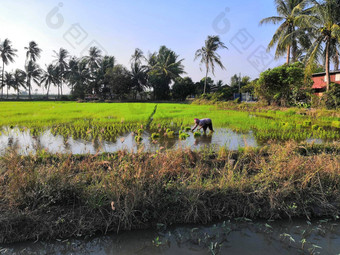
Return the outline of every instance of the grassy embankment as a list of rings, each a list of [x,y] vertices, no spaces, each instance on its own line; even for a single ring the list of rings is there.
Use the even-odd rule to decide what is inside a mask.
[[[112,231],[145,228],[161,223],[170,225],[177,223],[204,223],[228,217],[266,218],[338,216],[340,207],[340,148],[338,144],[326,145],[311,145],[288,142],[283,145],[273,144],[260,148],[247,148],[237,151],[229,151],[223,148],[216,152],[210,151],[171,150],[152,153],[140,151],[134,154],[123,151],[114,154],[90,155],[50,155],[42,152],[32,156],[26,157],[11,153],[0,159],[0,243],[17,241],[85,236]]]

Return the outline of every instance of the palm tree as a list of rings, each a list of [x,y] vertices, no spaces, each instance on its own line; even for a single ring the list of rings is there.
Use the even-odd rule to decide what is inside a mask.
[[[138,48],[136,48],[134,53],[131,57],[130,62],[133,64],[138,63],[136,64],[142,65],[142,61],[146,59],[144,55],[143,51]]]
[[[87,62],[85,59],[78,59],[74,56],[69,62],[69,68],[65,75],[65,77],[71,87],[71,95],[76,96],[81,98],[85,97],[85,93],[86,93],[92,89],[89,86],[89,82],[91,77]]]
[[[206,71],[204,89],[203,93],[205,94],[206,88],[206,83],[209,71],[211,70],[214,75],[215,65],[215,63],[219,65],[221,69],[225,69],[221,61],[221,57],[220,56],[216,51],[219,49],[227,49],[227,48],[222,41],[221,43],[219,36],[208,36],[207,40],[205,42],[205,46],[204,46],[200,49],[197,50],[195,54],[195,60],[199,58],[201,59],[200,62],[205,65]]]
[[[100,62],[102,58],[101,51],[101,50],[96,47],[91,47],[89,50],[89,55],[84,57],[92,73],[96,68],[98,68]]]
[[[12,83],[13,88],[17,91],[17,99],[19,99],[19,88],[22,87],[25,89],[26,89],[25,84],[26,79],[26,75],[24,71],[20,69],[16,69],[12,77],[13,78]]]
[[[286,54],[286,64],[289,64],[292,56],[292,61],[295,62],[297,61],[298,53],[298,40],[299,34],[296,33],[296,25],[297,19],[302,15],[308,15],[308,10],[304,10],[309,1],[303,0],[275,0],[277,12],[279,16],[274,16],[263,19],[260,21],[260,25],[267,23],[277,24],[281,23],[279,27],[274,34],[272,39],[268,46],[268,51],[276,45],[277,45],[275,55],[276,58],[280,57]],[[299,35],[303,37],[303,34]],[[300,41],[303,42],[303,40]]]
[[[115,66],[116,62],[115,57],[113,56],[104,56],[99,62],[98,67],[95,71],[94,73],[93,80],[93,84],[94,86],[92,87],[96,92],[97,93],[101,92],[103,97],[105,98],[105,94],[108,92],[107,83],[107,79],[105,79],[105,75],[107,71],[107,70],[111,69]]]
[[[6,70],[4,77],[4,84],[8,85],[7,86],[7,100],[8,98],[8,91],[11,86],[12,88],[13,82],[13,74],[11,72],[7,72]]]
[[[175,52],[171,50],[164,46],[161,46],[157,55],[156,54],[154,65],[150,69],[149,74],[155,78],[153,82],[152,81],[155,96],[157,95],[161,99],[167,99],[170,89],[169,84],[182,74],[185,73],[183,64],[182,63],[184,59],[178,59],[179,57]]]
[[[68,68],[66,73],[65,74],[65,78],[68,82],[68,83],[71,87],[71,94],[73,94],[74,84],[74,79],[73,79],[78,71],[79,58],[78,60],[76,57],[72,57],[69,61],[68,64]]]
[[[46,71],[43,71],[43,73],[41,77],[40,84],[43,84],[47,91],[46,97],[48,100],[50,87],[52,84],[55,85],[58,83],[57,74],[57,66],[56,68],[53,64],[49,64],[46,68]]]
[[[87,63],[87,67],[89,68],[90,72],[90,86],[92,89],[91,94],[94,90],[94,93],[98,94],[100,85],[97,80],[96,78],[99,65],[102,60],[101,50],[96,47],[91,47],[89,50],[89,55],[84,57],[85,62]]]
[[[134,99],[136,99],[137,93],[140,92],[144,91],[145,86],[146,88],[147,80],[147,71],[146,67],[142,65],[137,62],[135,62],[131,64],[131,73],[130,71],[132,82],[132,88],[135,90]]]
[[[18,50],[12,48],[11,42],[9,39],[5,39],[0,45],[0,56],[3,62],[2,71],[2,83],[1,87],[2,91],[1,94],[1,98],[3,98],[4,79],[4,67],[6,64],[7,66],[9,62],[14,62],[14,57],[16,56],[15,52]]]
[[[62,95],[62,86],[64,79],[64,77],[68,67],[67,58],[68,60],[69,55],[68,51],[65,49],[61,48],[60,47],[59,52],[54,51],[56,60],[55,58],[54,62],[58,68],[59,69],[57,73],[60,77],[58,79],[58,98],[59,96],[59,89],[60,87],[61,97]]]
[[[41,78],[42,71],[38,65],[34,62],[31,60],[30,60],[25,68],[26,69],[27,87],[29,91],[29,99],[31,99],[31,81],[33,80],[35,83],[39,85],[40,84],[39,82],[40,76]]]
[[[131,64],[131,70],[132,88],[135,92],[134,94],[134,98],[135,100],[138,92],[142,92],[146,86],[147,82],[147,77],[148,67],[142,63],[143,60],[147,61],[147,60],[144,55],[143,51],[138,48],[136,48],[134,54],[132,55],[130,60]]]
[[[310,33],[313,34],[316,39],[315,40],[310,48],[307,53],[306,58],[307,65],[312,65],[316,60],[322,56],[324,59],[326,74],[327,91],[329,90],[330,80],[330,62],[333,56],[333,60],[338,54],[338,47],[340,40],[340,18],[339,11],[340,13],[340,8],[339,4],[337,0],[326,0],[320,3],[315,0],[311,0],[311,3],[315,5],[311,8],[311,15],[305,15],[299,18],[297,22],[298,22],[301,28],[306,30]],[[338,57],[335,62],[337,65]]]
[[[26,62],[27,64],[29,60],[30,61],[36,62],[37,59],[40,58],[41,51],[42,51],[38,46],[36,42],[33,41],[29,42],[29,47],[25,47],[26,53]]]

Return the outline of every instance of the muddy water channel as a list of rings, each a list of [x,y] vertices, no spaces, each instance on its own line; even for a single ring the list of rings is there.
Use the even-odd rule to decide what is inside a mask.
[[[269,221],[261,221],[253,222],[249,219],[239,218],[205,226],[185,226],[168,228],[162,224],[158,224],[158,230],[131,231],[111,235],[74,240],[59,240],[52,242],[43,242],[37,241],[5,246],[0,246],[0,254],[7,254],[108,254],[178,254],[259,254],[263,255],[268,254],[340,254],[340,230],[339,221],[326,219],[310,222],[305,220],[279,221],[275,222]]]
[[[156,151],[161,148],[186,148],[197,149],[208,146],[214,147],[225,146],[232,150],[236,149],[240,147],[249,146],[253,147],[258,145],[252,133],[244,134],[236,133],[228,129],[219,128],[213,133],[207,132],[207,136],[202,133],[202,136],[196,137],[190,132],[187,133],[191,136],[181,141],[177,135],[172,138],[166,138],[162,137],[152,140],[151,135],[147,130],[142,133],[142,142],[136,142],[134,133],[127,133],[120,136],[113,142],[111,141],[98,140],[88,141],[80,139],[66,138],[60,135],[53,135],[49,129],[39,135],[33,136],[29,130],[20,130],[17,128],[4,128],[1,133],[0,138],[0,155],[2,155],[9,149],[15,150],[19,153],[25,155],[36,152],[36,150],[44,150],[53,153],[92,154],[99,152],[113,152],[124,149],[136,151],[142,147],[146,150]]]

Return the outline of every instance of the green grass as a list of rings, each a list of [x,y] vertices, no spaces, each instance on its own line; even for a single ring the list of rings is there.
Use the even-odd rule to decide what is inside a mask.
[[[0,126],[30,128],[31,132],[36,135],[41,131],[51,128],[53,134],[57,134],[90,140],[95,139],[101,139],[112,141],[120,134],[133,131],[137,134],[139,129],[149,128],[153,132],[164,134],[168,128],[174,131],[185,130],[194,125],[194,118],[212,118],[214,128],[229,128],[236,132],[245,133],[252,131],[257,139],[265,141],[270,139],[283,140],[303,140],[311,137],[316,138],[330,139],[334,140],[340,138],[339,125],[340,118],[334,113],[325,111],[303,112],[299,109],[263,109],[253,106],[249,109],[226,109],[222,104],[210,105],[187,104],[123,103],[87,103],[65,102],[0,102]]]
[[[91,103],[86,104],[71,102],[0,102],[0,126],[9,126],[11,125],[39,127],[50,127],[59,124],[72,124],[76,125],[85,121],[87,121],[104,124],[108,124],[125,122],[129,123],[134,122],[146,122],[155,105],[156,104],[130,103],[117,103],[113,104],[103,103],[99,104]]]

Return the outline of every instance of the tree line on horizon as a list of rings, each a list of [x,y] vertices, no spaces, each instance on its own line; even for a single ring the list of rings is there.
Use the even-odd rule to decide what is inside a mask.
[[[185,73],[182,59],[172,50],[162,45],[158,51],[145,56],[142,50],[136,48],[130,60],[130,69],[118,63],[114,56],[103,56],[101,50],[95,47],[90,48],[87,56],[79,58],[70,55],[66,49],[60,48],[59,51],[54,51],[54,59],[52,63],[48,64],[44,71],[37,63],[42,51],[34,40],[30,42],[26,50],[25,70],[17,69],[11,72],[5,71],[5,66],[14,61],[17,50],[13,48],[11,41],[6,38],[0,45],[0,57],[2,61],[1,82],[1,98],[4,98],[4,88],[7,87],[7,99],[9,89],[13,88],[17,93],[18,99],[20,89],[28,90],[29,99],[31,99],[32,82],[47,89],[46,98],[48,98],[51,86],[57,87],[59,98],[63,96],[63,85],[70,88],[72,97],[82,99],[88,96],[93,96],[103,99],[123,99],[128,95],[134,99],[145,91],[152,91],[153,99],[158,100],[166,100],[172,98],[178,100],[184,100],[188,95],[203,94],[213,86],[208,75],[211,71],[214,75],[215,63],[225,69],[216,51],[221,48],[226,48],[218,36],[208,36],[204,46],[196,52],[195,59],[200,58],[206,69],[206,76],[200,82],[194,83],[190,77],[180,77]],[[221,80],[216,85],[221,86]]]
[[[9,88],[14,88],[17,92],[17,97],[21,88],[28,90],[29,98],[31,99],[32,82],[45,87],[47,91],[46,95],[47,99],[52,85],[58,88],[58,98],[63,95],[63,86],[69,86],[73,98],[85,98],[88,94],[103,99],[123,99],[129,96],[135,98],[142,95],[147,91],[152,94],[152,99],[157,100],[177,99],[183,100],[189,95],[201,95],[227,87],[226,98],[231,98],[232,93],[241,92],[240,87],[241,81],[238,82],[238,91],[236,85],[228,86],[221,81],[214,83],[208,75],[214,72],[216,65],[225,70],[225,68],[217,51],[227,48],[218,36],[208,36],[203,47],[195,51],[195,60],[200,59],[200,66],[205,68],[205,76],[201,81],[194,83],[190,77],[182,77],[185,73],[182,59],[172,50],[162,45],[158,51],[145,55],[138,47],[130,58],[130,69],[118,63],[114,56],[102,56],[101,51],[95,47],[90,48],[88,55],[81,58],[71,56],[67,50],[62,48],[55,52],[54,61],[43,70],[37,63],[42,51],[34,41],[30,42],[26,50],[25,70],[17,69],[11,72],[5,71],[5,66],[14,61],[17,50],[13,48],[10,40],[6,39],[0,43],[0,57],[2,61],[1,80],[1,98],[4,98],[4,89],[7,85],[7,99]],[[339,70],[340,42],[340,0],[275,0],[278,15],[266,18],[260,21],[260,25],[270,23],[279,25],[268,46],[268,50],[275,48],[275,58],[286,56],[286,65],[289,66],[295,63],[300,62],[304,64],[304,72],[307,76],[316,71],[326,71],[327,91],[330,87],[330,67],[332,62],[335,68]],[[254,92],[255,85],[259,86],[256,79],[252,82],[247,78],[247,82],[243,82],[243,91]],[[284,68],[279,72],[286,72]]]

